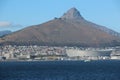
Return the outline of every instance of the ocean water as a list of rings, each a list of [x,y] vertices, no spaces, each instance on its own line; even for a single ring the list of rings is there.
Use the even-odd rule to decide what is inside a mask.
[[[99,61],[92,61],[88,62],[80,61],[33,61],[29,62],[25,61],[17,62],[0,62],[0,80],[120,80],[120,61],[116,60],[101,60]]]

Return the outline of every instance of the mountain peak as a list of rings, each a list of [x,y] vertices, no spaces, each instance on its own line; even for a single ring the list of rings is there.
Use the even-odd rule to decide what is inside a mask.
[[[7,45],[5,44],[12,45],[32,45],[49,46],[71,46],[88,47],[107,47],[116,46],[120,46],[120,37],[116,36],[116,33],[112,31],[109,30],[103,26],[101,26],[86,20],[80,15],[79,11],[75,8],[72,8],[66,12],[62,17],[54,20],[51,20],[42,24],[31,26],[21,30],[15,32],[9,35],[3,36],[0,39],[0,45]]]
[[[81,16],[79,11],[74,7],[70,9],[65,13],[64,14],[61,18],[64,19],[74,19],[78,20],[79,19],[83,19],[83,17]]]

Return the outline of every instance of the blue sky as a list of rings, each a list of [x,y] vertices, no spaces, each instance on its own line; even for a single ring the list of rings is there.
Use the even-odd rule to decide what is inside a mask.
[[[105,26],[118,32],[120,32],[120,0],[0,0],[0,31],[3,30],[10,30],[15,31],[23,28],[27,26],[33,25],[40,24],[44,22],[48,21],[52,19],[54,19],[54,17],[59,17],[63,15],[67,10],[73,7],[75,7],[79,10],[81,14],[85,19],[95,23],[101,25]]]

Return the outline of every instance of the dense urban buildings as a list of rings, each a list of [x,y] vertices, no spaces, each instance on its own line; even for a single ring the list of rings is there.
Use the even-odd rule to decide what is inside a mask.
[[[35,60],[95,60],[112,59],[120,59],[120,47],[116,47],[102,48],[90,48],[74,47],[66,47],[68,46],[62,47],[58,47],[42,46],[36,46],[38,45],[30,46],[19,46],[13,45],[15,46],[9,45],[5,45],[7,46],[0,46],[0,61],[4,61],[15,60],[15,61],[24,60],[28,61]]]

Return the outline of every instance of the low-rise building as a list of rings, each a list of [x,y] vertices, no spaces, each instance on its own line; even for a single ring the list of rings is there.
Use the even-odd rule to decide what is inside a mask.
[[[76,49],[72,48],[70,49],[66,49],[66,55],[67,53],[68,57],[73,58],[73,57],[79,59],[90,59],[94,60],[103,59],[110,59],[110,57],[112,50],[106,50],[102,49],[98,50],[82,50],[78,48]]]

